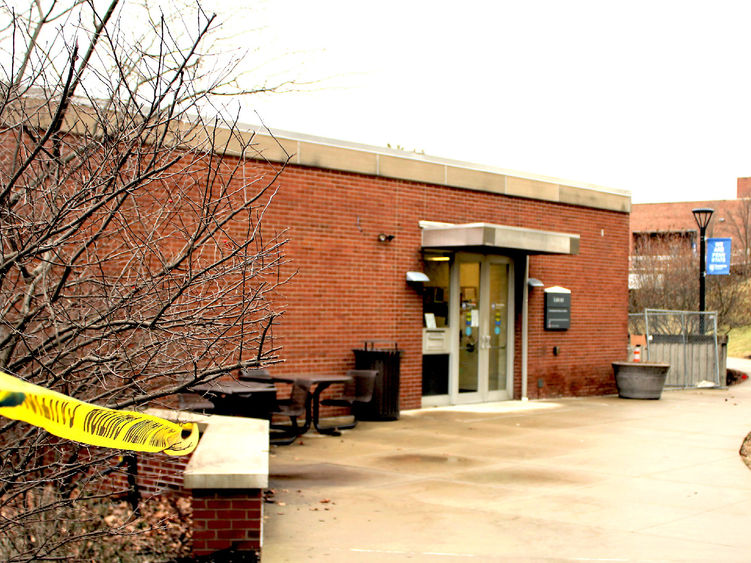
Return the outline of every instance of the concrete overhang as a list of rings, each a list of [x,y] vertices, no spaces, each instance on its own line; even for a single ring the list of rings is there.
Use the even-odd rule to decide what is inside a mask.
[[[500,252],[508,250],[519,251],[530,254],[565,254],[574,255],[579,253],[580,235],[483,223],[469,223],[471,224],[447,225],[422,224],[422,249],[444,249],[448,250],[475,249],[487,252]]]

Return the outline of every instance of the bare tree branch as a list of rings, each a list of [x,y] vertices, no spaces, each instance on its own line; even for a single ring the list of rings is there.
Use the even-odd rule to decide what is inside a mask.
[[[630,290],[630,312],[637,313],[649,308],[690,311],[699,309],[699,257],[693,250],[690,238],[685,234],[666,234],[645,238],[636,244],[635,254],[632,258],[632,273],[635,277],[636,287]],[[733,262],[730,275],[707,275],[707,296],[706,309],[717,312],[720,329],[726,332],[735,327],[748,325],[751,321],[751,314],[746,306],[749,296],[748,269],[742,261],[737,261],[737,255]]]
[[[285,232],[263,228],[263,219],[277,192],[284,165],[271,165],[254,151],[252,134],[241,130],[236,119],[221,115],[205,121],[201,110],[215,107],[214,95],[226,95],[234,77],[200,65],[200,56],[216,20],[197,6],[194,20],[185,19],[179,32],[167,17],[154,18],[149,35],[129,43],[117,18],[121,0],[112,0],[100,9],[90,0],[34,0],[22,15],[1,4],[0,10],[12,20],[6,31],[7,58],[0,53],[0,141],[5,149],[0,156],[0,367],[34,383],[86,400],[116,408],[136,408],[156,401],[169,405],[175,395],[195,383],[280,361],[272,332],[282,313],[272,303],[276,289],[287,281],[283,276]],[[93,508],[106,496],[99,487],[113,470],[117,452],[81,448],[15,421],[0,421],[0,559],[12,561],[49,560],[78,557],[91,539],[125,530],[121,527],[106,528],[99,523],[69,529],[59,523]],[[276,86],[262,86],[257,91],[273,91]]]

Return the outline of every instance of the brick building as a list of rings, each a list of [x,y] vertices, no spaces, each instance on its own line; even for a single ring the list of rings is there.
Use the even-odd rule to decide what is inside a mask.
[[[698,254],[699,231],[692,213],[693,208],[711,208],[715,210],[706,233],[707,237],[732,238],[732,264],[747,260],[751,246],[751,178],[737,178],[737,199],[727,200],[707,200],[703,201],[633,204],[631,211],[631,271],[637,270],[639,255],[644,252],[650,241],[660,240],[689,247]]]
[[[275,139],[259,133],[255,139],[265,158],[273,162],[294,155],[279,179],[277,194],[264,216],[264,229],[270,234],[286,228],[286,254],[296,275],[279,290],[276,299],[286,310],[272,334],[284,363],[272,367],[275,372],[339,373],[354,366],[354,351],[368,341],[377,341],[377,346],[397,346],[401,351],[400,403],[402,409],[441,404],[606,393],[615,392],[610,362],[625,359],[627,332],[627,286],[630,197],[629,193],[521,174],[455,161],[280,132]],[[562,297],[563,309],[550,309],[548,322],[559,329],[546,329],[546,298]],[[562,324],[555,325],[554,315],[562,314]],[[260,171],[269,165],[257,162]]]

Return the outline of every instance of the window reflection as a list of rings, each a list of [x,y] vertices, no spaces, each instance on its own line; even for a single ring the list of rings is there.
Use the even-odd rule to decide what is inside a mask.
[[[436,327],[447,327],[449,324],[449,310],[448,306],[449,296],[449,266],[450,262],[447,260],[443,261],[425,260],[425,273],[431,281],[424,283],[423,304],[423,312],[426,314],[432,314],[435,318]]]

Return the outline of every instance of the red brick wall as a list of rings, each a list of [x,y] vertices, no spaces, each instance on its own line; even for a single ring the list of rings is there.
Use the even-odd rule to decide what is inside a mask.
[[[230,548],[239,551],[254,551],[259,554],[261,549],[262,517],[263,498],[261,490],[194,490],[192,500],[193,530],[193,555],[198,556],[205,555]]]
[[[169,456],[161,454],[137,453],[125,455],[135,455],[138,463],[137,480],[140,496],[145,497],[167,493],[191,496],[192,520],[192,553],[196,556],[205,555],[227,549],[250,551],[260,555],[263,501],[261,489],[189,490],[183,488],[183,473],[192,456]],[[105,490],[120,493],[128,489],[127,466],[123,465],[104,482]]]
[[[183,486],[183,474],[192,456],[169,456],[165,454],[138,454],[138,485],[143,496],[159,494],[170,491],[181,491]]]
[[[279,190],[264,219],[266,238],[286,228],[288,263],[283,269],[283,276],[295,270],[298,274],[275,294],[274,307],[287,309],[272,334],[283,364],[272,368],[279,372],[341,373],[354,365],[353,349],[372,339],[397,342],[402,352],[401,408],[419,408],[421,397],[421,342],[422,308],[420,295],[405,283],[405,272],[422,269],[418,221],[484,222],[581,234],[581,253],[577,256],[532,256],[529,274],[542,280],[546,286],[561,285],[572,290],[572,322],[570,331],[553,333],[542,330],[542,290],[531,291],[530,310],[529,387],[531,397],[612,392],[609,362],[625,358],[627,313],[627,265],[629,242],[629,214],[620,213],[454,188],[290,165],[278,181]],[[520,319],[517,313],[515,382],[516,396],[520,395]],[[260,170],[273,177],[273,169],[259,163],[248,165],[247,179]],[[390,243],[377,242],[379,232],[396,235]],[[524,269],[521,259],[516,265],[517,275]],[[553,345],[561,348],[558,357],[552,354]],[[543,378],[543,387],[537,392],[537,379]]]
[[[627,276],[630,220],[627,214],[445,187],[295,166],[291,166],[282,174],[277,195],[264,220],[266,233],[286,227],[289,241],[286,252],[297,275],[278,293],[277,304],[283,303],[286,311],[273,335],[284,363],[272,369],[278,372],[338,373],[354,366],[353,348],[362,347],[364,340],[375,339],[397,342],[403,353],[401,368],[401,408],[418,408],[421,400],[421,348],[422,304],[420,295],[405,283],[406,271],[421,269],[419,220],[464,223],[477,221],[579,234],[582,242],[579,256],[532,256],[529,274],[542,280],[546,286],[559,285],[572,289],[572,328],[565,332],[544,332],[542,290],[532,291],[530,306],[529,396],[583,395],[614,392],[610,362],[625,359],[627,331]],[[520,395],[520,319],[517,314],[516,397]],[[378,243],[378,233],[396,235],[390,243]],[[517,276],[524,272],[522,260],[516,263]],[[561,354],[552,356],[552,346],[560,346]],[[537,391],[537,378],[544,378],[544,387]]]
[[[746,177],[742,178],[737,178],[737,197],[738,199],[751,197],[751,178]]]
[[[128,475],[130,468],[128,458],[135,457],[137,464],[137,484],[139,496],[143,498],[164,494],[174,494],[191,497],[192,517],[192,553],[197,556],[204,555],[227,549],[239,551],[252,551],[260,556],[263,501],[261,489],[191,490],[183,488],[184,472],[192,456],[170,456],[159,453],[125,452],[120,456],[111,456],[112,471],[99,484],[98,492],[126,496],[129,490]],[[79,459],[89,457],[96,459],[110,451],[94,447],[79,450]],[[56,444],[56,450],[70,448],[70,443]],[[53,459],[56,451],[51,449],[46,455]]]
[[[646,232],[699,231],[691,209],[702,207],[712,208],[715,212],[710,223],[708,233],[711,231],[713,236],[723,237],[733,235],[732,218],[738,213],[741,202],[737,200],[709,200],[705,201],[633,204],[630,220],[630,228],[632,232]]]
[[[159,453],[145,453],[125,452],[122,456],[114,457],[112,461],[113,470],[102,483],[103,492],[118,494],[124,493],[129,489],[128,478],[130,467],[128,463],[128,458],[134,456],[137,460],[136,483],[141,498],[167,493],[174,493],[187,494],[183,489],[183,473],[192,456],[170,456]]]
[[[544,293],[542,288],[531,289],[529,303],[529,325],[528,392],[529,398],[616,393],[611,365],[613,361],[626,359],[628,331],[627,326],[628,291],[627,287],[628,251],[628,216],[624,214],[600,212],[581,209],[571,209],[570,224],[581,237],[579,257],[555,256],[535,256],[530,259],[530,276],[542,280],[546,286],[557,285],[571,289],[571,328],[565,331],[544,331]],[[553,353],[556,346],[559,354]],[[537,386],[540,379],[543,387]]]

